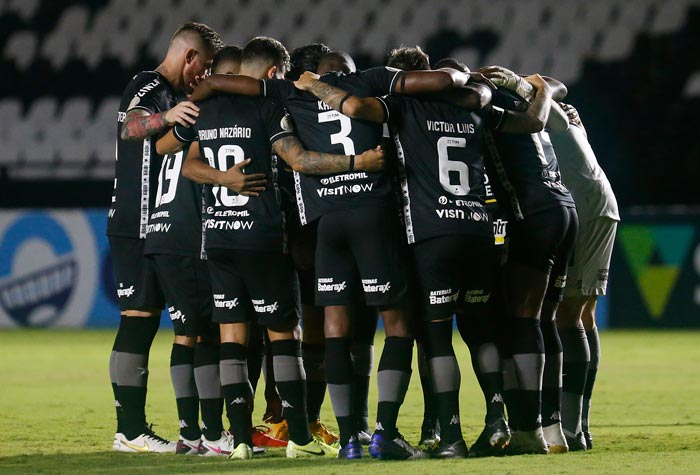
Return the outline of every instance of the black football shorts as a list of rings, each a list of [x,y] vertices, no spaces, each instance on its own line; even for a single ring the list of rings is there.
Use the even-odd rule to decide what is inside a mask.
[[[400,232],[395,211],[388,209],[364,207],[352,209],[335,211],[321,216],[318,226],[316,254],[316,304],[320,306],[349,305],[357,301],[357,295],[364,291],[367,306],[395,306],[403,302],[406,294],[406,286],[402,260],[402,242],[405,238]]]
[[[160,312],[165,305],[165,299],[158,280],[152,261],[144,256],[145,239],[109,236],[109,241],[112,261],[115,277],[120,311],[133,310]]]
[[[147,257],[152,261],[165,296],[168,312],[173,323],[175,335],[192,337],[203,336],[211,336],[216,334],[216,328],[212,328],[212,293],[209,275],[206,261],[196,257],[165,254],[154,254]]]
[[[539,269],[550,275],[545,299],[556,302],[561,301],[567,278],[567,274],[575,243],[578,230],[578,217],[575,208],[558,206],[534,214],[521,221],[514,221],[509,223],[508,242],[508,262],[515,262]]]
[[[207,249],[207,259],[213,294],[213,320],[218,323],[239,323],[257,320],[261,325],[274,329],[288,327],[288,323],[299,320],[301,311],[300,306],[298,279],[290,256],[282,253],[244,250],[216,249]]]
[[[411,246],[415,276],[415,284],[421,300],[419,310],[423,319],[429,321],[451,317],[456,312],[464,313],[467,317],[471,313],[483,314],[482,309],[473,307],[484,307],[491,301],[495,268],[494,264],[495,250],[493,238],[489,237],[465,235],[446,235],[425,240]]]

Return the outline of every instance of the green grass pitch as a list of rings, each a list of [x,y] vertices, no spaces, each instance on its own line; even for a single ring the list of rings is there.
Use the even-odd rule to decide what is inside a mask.
[[[333,475],[398,472],[406,474],[494,473],[503,474],[539,473],[586,474],[700,473],[700,331],[607,331],[602,334],[602,364],[594,397],[591,422],[596,445],[593,451],[575,454],[439,461],[376,462],[368,459],[355,462],[332,460],[286,460],[283,450],[273,450],[251,462],[169,455],[112,453],[111,448],[115,422],[107,365],[114,331],[37,331],[0,331],[0,473],[224,473],[228,472],[245,473],[316,474]],[[147,413],[159,434],[173,438],[177,436],[175,404],[169,379],[168,363],[171,334],[166,327],[159,334],[152,351]],[[462,392],[461,405],[464,437],[470,444],[481,430],[483,405],[469,362],[466,347],[459,341],[455,341],[462,370]],[[400,414],[399,427],[410,442],[417,443],[422,413],[422,401],[416,368],[406,402]],[[335,426],[327,396],[322,416],[329,426]],[[259,421],[265,403],[258,397],[254,418]],[[376,405],[376,388],[370,394],[370,409]],[[378,337],[376,351],[377,361],[381,350],[381,341]]]

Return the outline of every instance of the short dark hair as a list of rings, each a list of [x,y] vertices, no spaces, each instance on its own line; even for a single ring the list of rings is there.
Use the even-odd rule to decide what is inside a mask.
[[[331,49],[326,45],[322,43],[313,43],[294,49],[291,54],[291,67],[285,77],[290,80],[298,80],[301,75],[306,71],[316,72],[320,63],[322,57],[331,52]]]
[[[435,64],[435,69],[446,68],[451,68],[460,71],[464,73],[469,73],[470,71],[467,65],[454,58],[444,58],[439,61]]]
[[[223,61],[236,61],[241,62],[242,54],[242,50],[239,46],[235,45],[227,45],[220,49],[213,58],[211,67],[212,71],[216,69],[219,63]]]
[[[351,56],[344,52],[337,51],[326,54],[320,61],[316,72],[322,74],[321,69],[324,72],[333,71],[348,74],[356,71],[356,66]]]
[[[430,68],[429,56],[418,46],[414,47],[406,47],[402,46],[391,51],[387,61],[387,66],[407,71],[420,70],[429,70]]]
[[[206,47],[210,49],[212,54],[217,52],[225,46],[218,33],[206,24],[195,22],[188,22],[181,25],[172,36],[171,42],[177,37],[184,33],[194,33],[198,35]]]
[[[289,54],[283,44],[277,40],[270,37],[260,36],[252,39],[245,45],[242,51],[242,63],[246,63],[258,61],[264,61],[272,64],[282,71],[288,71],[290,67],[290,59]]]

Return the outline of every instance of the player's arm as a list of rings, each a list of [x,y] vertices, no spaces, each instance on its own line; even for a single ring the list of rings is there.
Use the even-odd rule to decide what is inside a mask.
[[[294,85],[299,89],[309,91],[330,107],[349,117],[353,118],[381,123],[386,120],[386,115],[384,107],[380,101],[373,97],[361,97],[355,96],[344,90],[326,83],[320,80],[318,75],[307,71],[296,81],[294,81]]]
[[[468,110],[479,110],[483,108],[491,102],[492,96],[490,88],[483,84],[477,83],[470,83],[465,86],[457,88],[453,88],[437,93],[430,95],[429,97],[445,102],[449,103]]]
[[[499,128],[500,132],[513,133],[536,133],[542,131],[547,123],[550,110],[551,100],[551,89],[541,76],[537,74],[523,78],[535,89],[535,94],[530,105],[525,112],[505,111],[505,116],[502,121]]]
[[[563,132],[567,130],[569,126],[569,120],[567,115],[565,112],[553,98],[550,102],[550,110],[548,119],[546,124],[546,128],[555,133]],[[548,84],[545,78],[545,82]]]
[[[198,142],[193,142],[190,147],[181,172],[183,176],[199,184],[212,184],[224,186],[229,189],[239,194],[246,196],[258,196],[260,192],[264,191],[267,182],[265,175],[261,173],[246,175],[243,168],[250,163],[250,159],[243,160],[225,171],[222,171],[214,168],[202,161],[200,150]]]
[[[296,136],[290,135],[276,140],[273,144],[274,151],[295,171],[309,175],[323,175],[335,173],[350,172],[356,170],[372,172],[381,171],[384,167],[384,151],[379,147],[364,152],[356,156],[350,155],[337,155],[306,150]]]
[[[142,140],[162,131],[178,123],[184,126],[188,126],[195,123],[200,109],[190,101],[184,101],[179,103],[171,109],[167,111],[158,113],[153,113],[143,108],[133,108],[127,111],[121,130],[121,140]]]
[[[213,74],[201,81],[195,88],[190,96],[190,100],[194,102],[203,100],[213,95],[222,94],[234,94],[252,96],[259,96],[263,95],[263,81],[248,76],[242,75]]]
[[[167,133],[156,142],[156,152],[160,155],[164,155],[174,153],[180,151],[186,144],[176,138],[174,134],[174,129],[171,128]]]

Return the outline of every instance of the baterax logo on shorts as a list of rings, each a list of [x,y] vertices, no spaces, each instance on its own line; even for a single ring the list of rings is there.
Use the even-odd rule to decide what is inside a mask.
[[[347,285],[346,281],[338,283],[333,283],[334,279],[332,278],[317,278],[317,290],[320,292],[334,292],[339,293],[346,289]]]
[[[91,227],[83,213],[72,211],[44,212],[0,212],[0,326],[12,325],[42,327],[50,326],[79,327],[88,319],[94,299],[98,274],[97,248]]]
[[[177,309],[173,306],[169,306],[168,309],[169,314],[172,321],[181,320],[182,323],[186,323],[186,315],[179,310]]]
[[[465,303],[487,303],[490,298],[490,293],[485,293],[484,289],[473,289],[465,291],[465,297],[464,299]]]
[[[371,293],[385,293],[389,291],[391,286],[391,282],[387,282],[383,284],[379,284],[377,279],[362,279],[362,283],[364,292]]]
[[[264,299],[252,299],[254,310],[258,313],[269,313],[271,314],[275,312],[279,309],[279,305],[277,301],[270,304],[266,304]]]
[[[430,291],[429,298],[429,304],[434,305],[445,304],[455,302],[459,299],[459,290],[453,293],[451,288],[446,289]]]
[[[214,300],[214,304],[215,308],[222,308],[231,309],[239,305],[239,299],[237,298],[226,300],[225,294],[214,294],[213,296]]]
[[[119,288],[117,290],[117,294],[118,298],[128,298],[132,296],[134,294],[135,290],[133,285],[132,285],[128,287],[124,287],[124,285],[121,281],[119,284]]]

